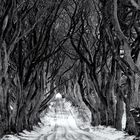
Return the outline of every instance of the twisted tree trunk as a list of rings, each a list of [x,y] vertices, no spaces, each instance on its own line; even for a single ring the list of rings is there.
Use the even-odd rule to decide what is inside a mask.
[[[0,42],[0,47],[1,45],[0,50],[0,98],[1,96],[0,101],[0,124],[1,122],[0,127],[1,127],[0,131],[0,135],[9,131],[10,130],[9,127],[10,124],[9,123],[9,96],[8,91],[9,87],[8,76],[8,61],[9,57],[6,50],[6,45],[5,41]]]
[[[127,79],[127,85],[125,90],[124,88],[124,92],[123,90],[125,96],[127,97],[123,99],[125,100],[124,101],[126,105],[126,129],[125,130],[131,135],[137,135],[138,133],[138,129],[136,125],[136,123],[132,114],[130,111],[131,109],[131,102],[132,90],[133,86],[132,88],[132,82],[134,82],[130,80],[132,79],[130,78]]]

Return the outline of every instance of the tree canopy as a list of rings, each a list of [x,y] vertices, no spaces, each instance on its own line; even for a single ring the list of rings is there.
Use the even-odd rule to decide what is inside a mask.
[[[140,19],[140,4],[138,0],[55,0],[0,0],[0,135],[13,132],[18,133],[24,129],[32,129],[35,124],[37,125],[40,120],[40,116],[47,107],[57,92],[60,92],[66,99],[71,101],[76,107],[83,103],[90,109],[92,118],[91,125],[110,125],[122,131],[121,120],[125,108],[126,111],[126,131],[130,134],[139,135],[138,125],[130,109],[139,107],[140,64]]]

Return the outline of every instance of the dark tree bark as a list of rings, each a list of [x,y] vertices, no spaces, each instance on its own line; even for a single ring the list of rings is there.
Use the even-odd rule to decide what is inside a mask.
[[[128,134],[133,135],[137,135],[138,133],[138,129],[136,125],[136,123],[132,114],[130,111],[131,109],[130,104],[131,106],[131,102],[132,90],[133,86],[132,88],[131,78],[128,78],[127,81],[126,89],[123,90],[125,96],[128,96],[125,98],[124,96],[124,101],[126,105],[126,129],[125,129]]]

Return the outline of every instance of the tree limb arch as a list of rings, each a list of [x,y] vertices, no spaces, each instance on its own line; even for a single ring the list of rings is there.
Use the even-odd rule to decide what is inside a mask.
[[[136,73],[140,76],[140,71],[139,69],[134,62],[131,56],[131,49],[129,44],[128,41],[127,37],[126,37],[121,29],[118,18],[117,9],[118,11],[118,3],[117,5],[118,0],[113,0],[113,6],[114,6],[113,10],[113,14],[114,20],[113,18],[114,22],[113,20],[114,27],[116,31],[118,38],[123,42],[122,44],[122,48],[123,46],[125,58],[128,63],[130,66],[132,70],[132,71]]]

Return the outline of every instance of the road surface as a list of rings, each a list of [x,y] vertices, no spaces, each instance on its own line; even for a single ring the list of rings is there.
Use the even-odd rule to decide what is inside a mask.
[[[36,138],[34,138],[31,136],[27,138],[28,137],[21,138],[21,140],[29,139],[30,140],[63,140],[107,140],[109,139],[102,138],[91,133],[87,131],[81,130],[76,124],[75,116],[74,115],[72,111],[68,108],[67,107],[62,100],[59,100],[55,102],[54,108],[54,115],[51,116],[51,120],[52,118],[53,122],[50,127],[51,129],[52,130],[48,132],[46,129],[46,134],[42,134]]]
[[[125,134],[126,133],[116,131],[115,129],[102,127],[101,128],[101,125],[99,129],[92,129],[93,128],[89,126],[89,129],[85,129],[83,130],[81,129],[83,125],[83,124],[88,127],[88,126],[83,123],[85,122],[78,123],[77,125],[77,115],[76,115],[74,110],[68,103],[63,100],[57,100],[57,101],[51,104],[50,106],[50,110],[42,119],[42,124],[40,124],[40,127],[34,127],[34,130],[30,132],[25,130],[17,136],[18,135],[5,135],[2,140],[133,140],[134,136],[130,137]],[[88,130],[90,130],[91,128],[91,131]]]

